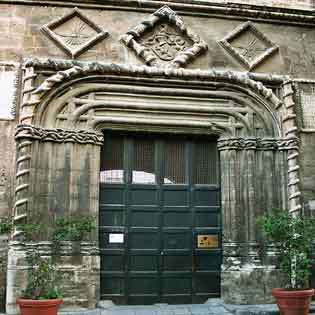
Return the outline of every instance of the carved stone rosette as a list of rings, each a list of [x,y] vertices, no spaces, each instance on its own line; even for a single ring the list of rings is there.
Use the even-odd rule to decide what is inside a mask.
[[[77,57],[101,40],[108,36],[108,32],[104,31],[86,16],[77,8],[74,8],[73,10],[62,17],[54,20],[41,28],[42,32],[58,45],[63,51],[73,58]]]
[[[277,51],[279,47],[270,40],[261,32],[254,26],[252,22],[248,21],[238,27],[233,31],[221,40],[219,42],[233,57],[247,68],[251,70],[257,66],[270,56]]]
[[[142,58],[147,65],[151,66],[176,67],[174,68],[184,67],[199,54],[207,50],[207,44],[196,34],[193,31],[186,27],[183,21],[175,12],[165,5],[161,8],[152,14],[138,25],[129,31],[121,37],[122,42],[128,47],[132,48],[138,57]]]

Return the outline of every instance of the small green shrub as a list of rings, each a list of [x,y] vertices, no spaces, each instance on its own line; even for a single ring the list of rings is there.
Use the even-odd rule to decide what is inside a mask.
[[[61,298],[61,294],[58,289],[58,286],[61,280],[61,275],[58,271],[56,266],[52,258],[46,258],[42,257],[38,252],[29,252],[26,257],[26,260],[29,268],[28,271],[28,278],[27,285],[26,289],[22,293],[22,297],[28,299],[33,299],[37,300],[50,299]]]
[[[18,231],[22,232],[25,241],[36,241],[42,228],[42,226],[41,224],[33,223],[28,223],[26,224],[20,224],[16,226]]]
[[[95,221],[95,217],[91,216],[80,216],[77,215],[73,216],[67,216],[56,219],[55,225],[53,239],[57,241],[62,241],[66,240],[71,241],[81,241],[85,238],[87,234],[93,231],[96,227]]]
[[[57,290],[62,278],[61,274],[58,270],[57,266],[60,253],[60,242],[65,240],[76,241],[80,241],[84,239],[88,233],[92,232],[96,227],[95,222],[95,218],[91,216],[69,216],[58,218],[52,228],[52,257],[43,257],[36,249],[27,251],[26,259],[28,266],[28,277],[27,286],[23,293],[23,298],[36,299],[48,299],[61,298],[61,293]],[[18,229],[23,233],[25,240],[30,241],[37,240],[43,226],[35,223],[18,225]]]
[[[274,243],[278,251],[279,266],[283,273],[288,276],[288,288],[304,288],[307,286],[308,278],[310,274],[314,256],[312,246],[315,240],[315,219],[301,216],[294,217],[285,210],[273,209],[271,213],[260,217],[257,221],[258,224],[263,230],[268,239]]]
[[[9,234],[12,230],[12,222],[11,218],[7,217],[3,217],[5,218],[0,218],[0,235]]]

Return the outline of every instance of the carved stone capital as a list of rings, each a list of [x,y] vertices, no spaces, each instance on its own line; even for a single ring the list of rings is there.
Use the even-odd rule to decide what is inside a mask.
[[[226,139],[219,139],[218,142],[218,149],[222,151],[223,150],[245,150],[243,149],[252,150],[256,150],[258,145],[258,139],[256,138],[246,138],[248,139],[242,138],[230,138]]]
[[[31,125],[21,124],[16,127],[17,129],[15,135],[16,140],[23,138],[31,139],[36,140],[43,142],[48,141],[60,143],[70,142],[82,144],[88,144],[103,145],[103,134],[92,131],[84,130],[68,130],[59,128],[55,129],[47,129]]]
[[[277,142],[277,143],[279,150],[294,150],[292,149],[298,150],[299,148],[299,138],[297,137],[291,137],[289,138],[279,139]]]
[[[281,139],[273,138],[238,138],[218,139],[218,148],[220,151],[227,150],[283,150],[298,149],[299,145],[299,139],[295,137],[293,138],[285,138]]]

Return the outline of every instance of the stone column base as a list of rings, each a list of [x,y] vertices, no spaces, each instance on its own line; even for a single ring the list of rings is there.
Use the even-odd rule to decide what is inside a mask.
[[[283,277],[278,269],[266,266],[260,266],[244,265],[238,270],[226,270],[222,272],[221,295],[225,303],[230,304],[264,304],[275,303],[275,301],[271,294],[272,288],[282,286],[283,284]]]

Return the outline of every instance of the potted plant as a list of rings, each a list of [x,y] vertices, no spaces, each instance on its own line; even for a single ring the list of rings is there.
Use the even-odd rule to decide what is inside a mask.
[[[285,210],[273,209],[271,213],[263,216],[258,219],[258,223],[261,227],[267,237],[275,245],[278,255],[279,267],[283,274],[287,279],[287,286],[283,288],[274,288],[271,293],[276,299],[281,315],[307,315],[309,311],[310,300],[314,293],[314,289],[308,288],[308,279],[313,261],[312,256],[313,254],[311,249],[315,239],[315,219],[302,216],[294,216],[290,214]]]
[[[22,297],[17,299],[17,303],[20,307],[21,315],[57,315],[59,305],[63,302],[61,294],[58,287],[61,281],[61,274],[58,268],[58,264],[59,258],[62,254],[62,244],[66,241],[78,243],[82,241],[88,233],[92,232],[96,228],[94,216],[85,215],[85,216],[72,215],[57,218],[52,228],[52,232],[47,234],[51,235],[51,257],[45,257],[39,252],[35,244],[33,248],[28,250],[26,254],[26,261],[28,265],[27,287],[22,293]],[[17,227],[23,232],[25,240],[32,241],[36,240],[42,229],[40,224],[24,224]],[[80,249],[75,253],[80,254]]]
[[[43,257],[39,251],[35,244],[33,248],[27,249],[25,258],[28,266],[27,275],[27,283],[26,288],[22,291],[22,295],[16,301],[20,308],[21,315],[57,315],[58,307],[63,301],[58,286],[61,279],[60,274],[57,269],[56,259],[53,257]],[[17,227],[23,233],[25,241],[33,241],[37,239],[37,234],[40,233],[41,225],[37,224],[24,224]]]

